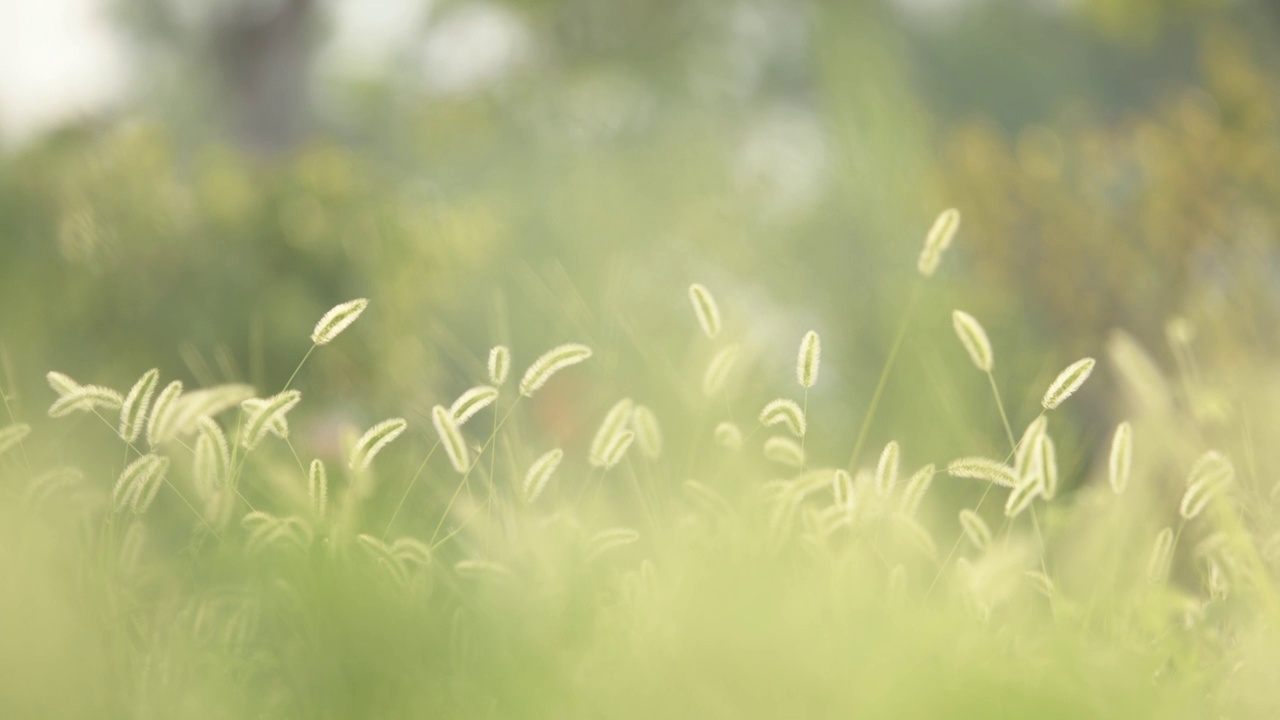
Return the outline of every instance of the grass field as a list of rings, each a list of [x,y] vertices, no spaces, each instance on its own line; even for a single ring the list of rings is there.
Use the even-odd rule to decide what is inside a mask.
[[[988,9],[904,31],[893,11],[840,3],[750,5],[740,16],[699,21],[722,34],[689,41],[694,16],[601,11],[578,26],[558,3],[517,5],[559,44],[491,89],[408,102],[396,82],[341,88],[366,100],[357,117],[274,155],[246,147],[163,104],[66,127],[0,160],[0,718],[1258,718],[1280,718],[1280,137],[1280,80],[1250,3],[1118,3],[1093,0],[1055,26],[1036,11]],[[1083,81],[1070,60],[1084,53],[1117,75]],[[773,53],[753,65],[735,32]]]

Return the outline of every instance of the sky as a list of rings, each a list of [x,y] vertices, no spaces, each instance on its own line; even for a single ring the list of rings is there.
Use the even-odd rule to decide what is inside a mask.
[[[129,68],[125,46],[109,25],[102,0],[0,0],[0,142],[7,146],[20,144],[44,129],[79,116],[94,114],[122,101],[129,85]]]

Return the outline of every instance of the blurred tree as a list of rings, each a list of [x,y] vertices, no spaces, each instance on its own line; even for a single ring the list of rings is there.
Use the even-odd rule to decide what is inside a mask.
[[[1112,326],[1129,327],[1150,343],[1163,343],[1163,318],[1195,308],[1255,324],[1248,333],[1271,344],[1276,341],[1272,320],[1280,313],[1274,279],[1280,270],[1279,216],[1275,200],[1280,194],[1280,124],[1274,99],[1280,96],[1280,78],[1267,75],[1239,34],[1218,29],[1200,41],[1200,84],[1167,90],[1157,106],[1113,120],[1079,105],[1049,123],[1028,125],[1011,134],[980,118],[963,123],[948,132],[941,180],[967,209],[976,284],[1024,297],[1046,333],[1082,351],[1095,346]]]

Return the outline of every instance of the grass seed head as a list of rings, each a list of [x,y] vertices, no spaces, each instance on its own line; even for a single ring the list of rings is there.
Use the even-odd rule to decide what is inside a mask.
[[[1208,451],[1201,456],[1194,465],[1189,475],[1186,488],[1180,503],[1179,512],[1184,519],[1190,520],[1198,516],[1214,498],[1221,494],[1233,480],[1235,475],[1234,467],[1228,458],[1216,451]]]
[[[50,407],[48,413],[50,417],[58,418],[67,416],[74,412],[92,412],[99,409],[110,411],[117,410],[123,406],[124,398],[119,392],[107,387],[95,385],[79,385],[60,396]]]
[[[509,374],[510,364],[510,351],[508,347],[499,344],[490,350],[487,366],[489,380],[493,385],[498,386],[504,384]]]
[[[537,500],[558,468],[564,456],[564,451],[558,447],[545,453],[535,460],[526,473],[522,487],[525,502],[531,503]]]
[[[735,366],[740,352],[740,346],[736,344],[731,344],[719,350],[711,359],[703,376],[702,388],[704,395],[709,396],[715,395],[722,389]]]
[[[1094,358],[1087,357],[1075,362],[1062,371],[1048,388],[1042,400],[1042,406],[1047,410],[1054,410],[1064,401],[1078,390],[1090,376],[1095,366]]]
[[[796,373],[799,384],[806,389],[811,388],[816,382],[819,370],[821,355],[821,344],[819,335],[814,331],[809,331],[803,337],[798,350]]]
[[[453,420],[452,413],[442,405],[436,405],[432,411],[433,425],[444,447],[454,469],[460,473],[466,473],[471,464],[470,451],[460,430]]]
[[[31,433],[31,425],[24,423],[14,423],[0,430],[0,456],[2,456],[8,451],[23,441]]]
[[[594,467],[605,467],[607,463],[608,448],[614,439],[626,429],[634,408],[634,401],[630,398],[622,398],[613,405],[606,415],[594,436],[588,454],[589,463]]]
[[[499,392],[496,387],[481,385],[469,389],[456,399],[450,408],[454,421],[458,426],[462,426],[473,416],[490,405],[497,399]]]
[[[161,391],[153,404],[147,424],[147,434],[148,444],[154,448],[171,438],[173,434],[174,417],[177,404],[185,388],[181,380],[173,380]]]
[[[627,430],[623,430],[612,437],[603,450],[601,467],[606,470],[612,469],[620,462],[635,439],[635,432]]]
[[[316,345],[325,345],[329,343],[358,319],[368,306],[369,300],[361,298],[349,301],[336,306],[324,314],[315,327],[311,335],[312,342]]]
[[[993,368],[993,352],[988,337],[980,323],[972,316],[960,310],[954,310],[952,316],[954,329],[958,337],[975,366],[983,372],[990,373]]]
[[[313,519],[319,522],[325,518],[328,504],[328,480],[326,467],[320,459],[314,459],[310,465],[308,476],[308,492],[309,502]]]
[[[980,551],[984,550],[991,544],[992,534],[988,525],[977,513],[968,509],[962,509],[959,514],[959,519],[964,535],[975,548]]]
[[[1158,533],[1149,556],[1147,567],[1147,581],[1154,585],[1163,583],[1167,576],[1171,562],[1174,542],[1174,533],[1172,528],[1166,527]]]
[[[765,426],[773,426],[779,424],[785,424],[787,428],[793,435],[800,437],[805,435],[807,427],[804,411],[797,403],[789,399],[781,398],[772,401],[765,405],[759,416],[760,422]]]
[[[934,222],[927,234],[924,246],[918,260],[918,270],[921,275],[927,278],[934,275],[944,252],[951,244],[958,230],[960,223],[960,214],[957,209],[952,208],[943,211]]]
[[[878,462],[875,474],[875,485],[878,496],[886,498],[892,494],[898,479],[900,462],[900,447],[896,441],[890,441],[883,450]]]
[[[151,400],[159,378],[159,369],[153,369],[146,372],[132,387],[125,397],[121,407],[120,419],[118,429],[120,435],[127,443],[132,444],[138,440],[144,428]]]
[[[689,297],[699,324],[706,337],[713,339],[718,335],[721,329],[721,320],[719,308],[712,295],[703,285],[695,283],[689,287]]]
[[[79,388],[80,384],[66,374],[55,371],[49,371],[46,375],[46,379],[50,387],[57,393],[59,397],[63,397]]]
[[[248,414],[244,422],[241,443],[243,447],[250,450],[255,449],[273,428],[282,428],[287,435],[286,415],[301,401],[301,393],[296,390],[289,390],[263,400],[246,400],[241,404]],[[157,407],[161,404],[157,400]]]
[[[657,459],[661,456],[663,449],[663,436],[660,425],[655,414],[647,406],[637,405],[631,413],[631,425],[636,434],[636,441],[641,451],[648,457],[652,459]]]
[[[585,345],[573,343],[559,345],[548,351],[538,358],[526,371],[520,382],[519,389],[523,396],[530,397],[554,375],[561,370],[585,361],[592,356],[592,350]]]
[[[1132,424],[1126,420],[1118,426],[1113,437],[1108,464],[1108,479],[1113,492],[1118,495],[1123,494],[1129,482],[1132,472],[1133,437]]]
[[[381,422],[367,430],[356,443],[352,451],[349,465],[353,470],[362,471],[367,470],[374,459],[385,447],[400,436],[407,427],[407,421],[402,418],[393,418]]]
[[[907,480],[900,498],[899,507],[902,513],[909,516],[915,516],[932,483],[933,478],[937,471],[933,464],[928,464],[920,469]]]
[[[766,458],[774,462],[788,466],[798,468],[804,466],[804,453],[799,444],[789,437],[783,436],[775,436],[767,439],[764,444],[764,454]]]
[[[984,480],[1003,487],[1012,488],[1018,486],[1018,478],[1014,469],[1001,462],[981,457],[966,457],[955,460],[948,464],[947,473],[955,477]]]
[[[716,427],[714,431],[714,435],[716,442],[727,449],[734,451],[741,449],[744,440],[742,432],[736,424],[729,421],[722,421]]]

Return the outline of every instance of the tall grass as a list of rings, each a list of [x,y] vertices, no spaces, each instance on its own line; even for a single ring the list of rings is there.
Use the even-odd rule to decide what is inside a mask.
[[[220,403],[174,379],[149,403],[160,377],[149,371],[125,394],[51,372],[50,424],[14,415],[0,431],[2,614],[11,635],[40,645],[5,651],[0,701],[5,717],[1063,717],[1274,717],[1280,706],[1274,682],[1280,652],[1275,493],[1244,417],[1208,433],[1190,395],[1153,405],[1151,385],[1171,385],[1134,344],[1112,344],[1106,356],[1120,394],[1113,411],[1131,419],[1115,429],[1084,430],[1081,454],[1060,465],[1054,437],[1076,439],[1059,415],[1072,396],[1092,393],[1093,358],[1019,394],[1043,397],[1038,417],[1010,418],[1000,399],[990,341],[974,317],[955,311],[956,365],[973,364],[989,378],[1003,426],[972,425],[982,442],[963,457],[921,457],[937,418],[920,416],[869,465],[857,459],[886,379],[898,365],[896,342],[865,407],[846,406],[862,423],[857,438],[833,438],[809,400],[831,392],[820,374],[818,333],[805,334],[795,358],[799,395],[762,404],[758,427],[740,428],[764,401],[733,367],[743,338],[704,285],[693,284],[689,332],[693,361],[640,405],[629,387],[610,387],[613,406],[577,423],[598,428],[590,441],[555,436],[536,412],[543,394],[575,373],[603,382],[594,361],[617,350],[574,343],[543,348],[475,348],[477,374],[461,398],[439,397],[426,424],[396,417],[348,435],[340,461],[312,456],[290,429],[321,412],[294,383],[380,308],[364,300],[340,305],[315,324],[311,346],[286,384]],[[950,210],[931,229],[919,265],[922,282],[935,275],[960,219]],[[120,455],[71,468],[58,460],[83,436],[115,436]],[[1198,365],[1196,394],[1233,385]],[[950,309],[912,303],[902,327],[915,311],[945,317]],[[515,389],[503,383],[523,357],[527,364]],[[795,346],[769,349],[784,361]]]

